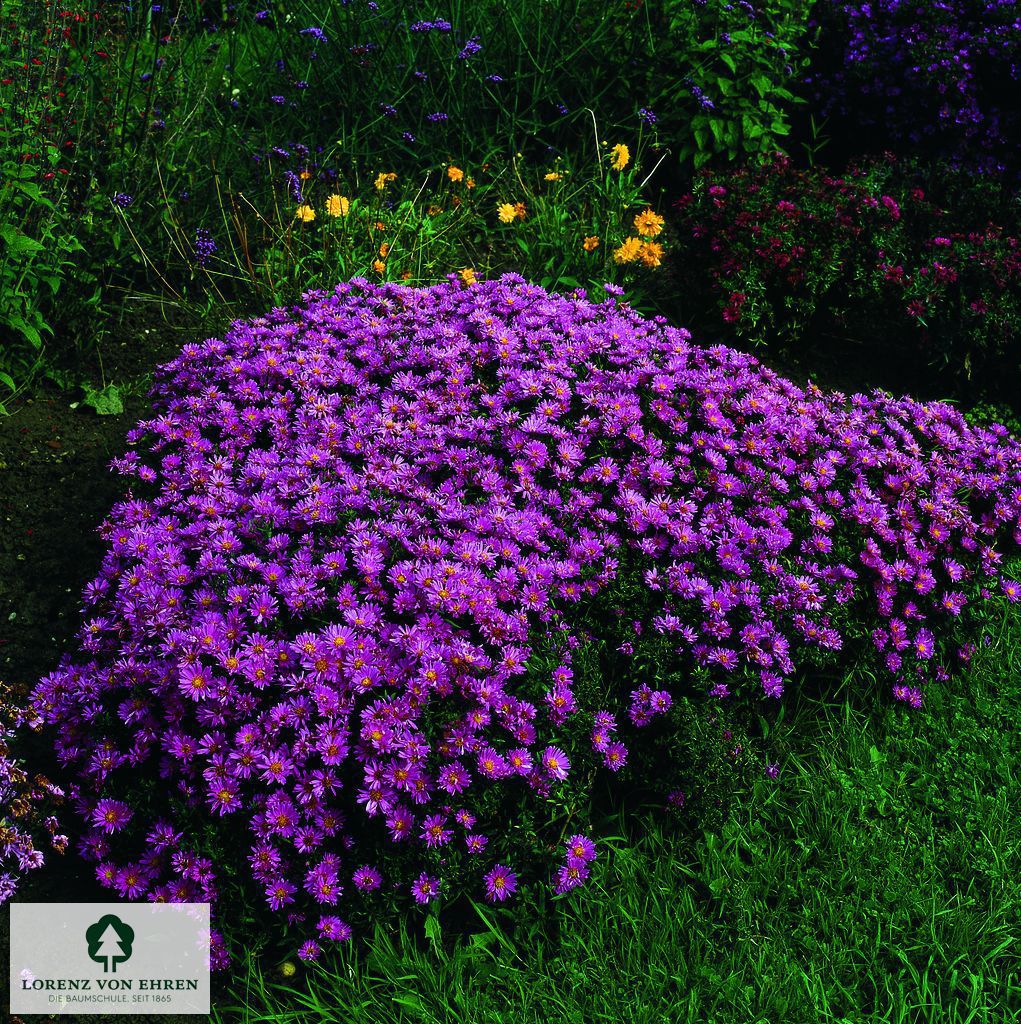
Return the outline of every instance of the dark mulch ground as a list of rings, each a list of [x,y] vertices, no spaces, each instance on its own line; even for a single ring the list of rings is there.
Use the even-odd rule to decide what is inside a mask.
[[[81,391],[63,391],[51,384],[43,384],[25,399],[8,404],[9,416],[0,418],[0,679],[15,686],[30,685],[56,665],[62,652],[68,649],[78,627],[81,591],[99,568],[103,550],[96,531],[112,504],[124,494],[123,479],[109,471],[110,460],[125,450],[125,434],[149,410],[145,379],[155,366],[170,359],[184,342],[185,332],[160,320],[138,327],[139,342],[115,343],[104,350],[105,378],[127,389],[122,415],[100,416],[80,402]]]

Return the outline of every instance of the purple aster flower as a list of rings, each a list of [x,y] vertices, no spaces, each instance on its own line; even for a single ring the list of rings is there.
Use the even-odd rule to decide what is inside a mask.
[[[294,897],[297,887],[286,879],[278,879],[266,886],[265,893],[270,907],[275,910],[294,902]]]
[[[517,889],[517,882],[516,875],[505,866],[497,864],[484,877],[486,895],[489,902],[495,903],[508,899]]]
[[[129,806],[121,801],[110,799],[100,799],[91,813],[91,820],[93,824],[109,834],[119,831],[129,822],[134,813]]]
[[[421,905],[428,904],[438,897],[440,890],[440,883],[439,879],[423,871],[411,886],[411,892],[415,902]]]
[[[541,759],[542,767],[549,777],[558,780],[563,780],[567,778],[570,768],[570,763],[565,753],[560,749],[554,746],[549,746],[543,752]]]
[[[317,960],[321,955],[321,948],[315,940],[309,939],[302,944],[298,951],[298,957],[305,962]]]
[[[320,917],[317,926],[317,930],[322,938],[333,941],[349,941],[352,936],[352,929],[348,924],[334,914]]]
[[[618,741],[616,741],[607,745],[603,756],[603,760],[606,767],[615,772],[624,767],[627,762],[628,751],[624,744]]]
[[[555,894],[561,895],[581,885],[588,879],[590,872],[586,866],[579,864],[572,865],[567,864],[560,867],[557,873],[554,889]]]
[[[378,890],[382,883],[382,877],[379,871],[375,867],[368,865],[363,865],[356,869],[352,877],[352,883],[359,891],[368,893]]]
[[[579,833],[567,839],[567,865],[587,864],[596,858],[597,854],[595,844],[587,837]]]
[[[465,835],[465,841],[469,854],[477,854],[483,852],[488,844],[488,837],[482,834],[470,834]]]

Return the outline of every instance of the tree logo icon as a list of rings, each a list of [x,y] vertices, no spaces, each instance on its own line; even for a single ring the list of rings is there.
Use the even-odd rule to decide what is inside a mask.
[[[86,930],[86,938],[88,945],[88,955],[93,961],[104,964],[104,973],[116,973],[117,964],[127,961],[132,956],[132,945],[134,937],[134,930],[115,915],[106,914]]]

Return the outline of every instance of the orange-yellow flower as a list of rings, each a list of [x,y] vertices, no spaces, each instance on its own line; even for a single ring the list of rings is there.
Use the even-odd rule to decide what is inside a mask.
[[[473,178],[470,177],[466,180],[465,184],[468,189],[473,189],[475,186],[475,182]]]
[[[647,267],[653,267],[660,266],[662,257],[664,253],[662,245],[652,241],[643,243],[640,253],[642,263]]]
[[[643,246],[642,239],[632,237],[625,240],[623,244],[614,251],[614,259],[618,264],[622,264],[634,262],[639,256]]]
[[[559,172],[549,172],[544,176],[544,180],[548,182],[553,182],[561,180],[562,176]]]
[[[384,259],[388,256],[390,249],[390,244],[385,242],[380,245],[379,250],[379,257]]]
[[[316,216],[314,209],[310,205],[302,204],[297,208],[296,217],[301,219],[304,222],[309,222],[314,220]]]
[[[592,252],[599,246],[600,241],[598,236],[586,236],[583,242],[583,249],[587,252]]]
[[[309,180],[312,176],[311,172],[306,169],[301,171],[299,175],[300,180]]]
[[[460,277],[464,284],[469,286],[476,283],[477,279],[473,268],[467,267],[460,271]]]
[[[442,207],[437,204],[429,204],[426,211],[428,216],[435,216],[442,212]]]
[[[447,174],[450,181],[456,183],[462,181],[465,177],[463,170],[455,166],[449,166],[447,170]]]
[[[409,270],[404,270],[400,275],[400,280],[409,280],[412,276],[412,272]]]
[[[612,161],[611,166],[614,171],[621,171],[627,166],[630,161],[630,151],[626,144],[617,144],[611,148],[611,153]]]
[[[510,223],[515,220],[517,213],[515,205],[510,203],[503,203],[498,206],[497,211],[499,219],[502,223]]]
[[[326,201],[326,211],[328,215],[335,217],[348,216],[350,209],[350,203],[347,197],[342,196],[338,194],[331,194]]]
[[[663,218],[650,209],[647,209],[635,216],[634,221],[635,228],[640,235],[651,238],[657,236],[662,230],[664,222]]]
[[[381,191],[390,183],[396,180],[397,176],[395,173],[390,172],[386,173],[380,173],[375,180],[375,188],[380,191]]]
[[[378,274],[383,274],[385,270],[385,265],[383,261],[377,258],[372,265],[372,269]]]
[[[526,205],[522,202],[518,202],[514,204],[514,212],[516,217],[523,219],[526,215]]]

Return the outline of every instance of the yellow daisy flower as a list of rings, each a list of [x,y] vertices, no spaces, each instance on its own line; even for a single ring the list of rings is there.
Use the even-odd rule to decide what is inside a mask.
[[[663,247],[659,243],[653,242],[645,242],[642,246],[640,253],[642,263],[647,267],[655,267],[661,265],[661,259],[664,253]]]
[[[460,271],[460,277],[464,284],[469,286],[475,284],[477,280],[474,270],[470,267],[466,267]]]
[[[592,252],[599,246],[600,241],[598,236],[586,236],[583,242],[583,249],[587,252]]]
[[[548,182],[553,182],[561,180],[562,176],[559,172],[549,172],[544,176],[544,180]]]
[[[516,218],[517,214],[515,205],[510,203],[504,203],[499,205],[497,211],[499,219],[502,223],[510,223]]]
[[[651,238],[657,236],[662,230],[664,222],[663,218],[650,209],[647,209],[635,216],[634,221],[635,228],[640,235]]]
[[[526,205],[522,202],[514,203],[514,210],[515,216],[521,219],[524,219],[526,212]]]
[[[383,261],[377,258],[372,265],[372,269],[378,274],[383,274],[385,270],[385,265]]]
[[[611,156],[614,160],[611,164],[611,168],[616,171],[621,171],[627,166],[630,161],[630,151],[626,144],[617,144],[611,148]]]
[[[449,166],[447,170],[447,174],[450,181],[456,183],[462,181],[465,177],[463,170],[455,166]]]
[[[621,246],[614,251],[614,260],[619,264],[632,263],[639,257],[643,244],[640,238],[627,238]]]
[[[473,189],[475,186],[475,182],[473,178],[470,177],[466,180],[465,184],[468,189]]]
[[[338,194],[331,194],[326,201],[326,211],[328,215],[335,217],[348,216],[350,209],[350,203],[347,197],[342,196]]]
[[[305,222],[310,222],[314,220],[316,216],[314,209],[310,205],[302,204],[297,209],[295,216]]]
[[[384,259],[388,256],[390,249],[390,244],[385,242],[380,245],[379,250],[379,257]]]
[[[306,169],[301,171],[299,175],[300,180],[309,180],[312,176],[311,172]]]
[[[375,188],[380,191],[381,191],[390,183],[396,180],[397,176],[395,173],[390,172],[386,173],[380,173],[375,180]]]

